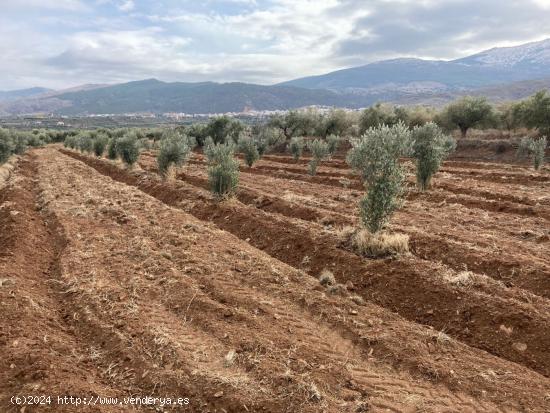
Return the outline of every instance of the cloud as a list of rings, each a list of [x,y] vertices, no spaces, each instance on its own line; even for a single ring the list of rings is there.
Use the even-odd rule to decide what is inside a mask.
[[[339,44],[336,55],[352,63],[377,60],[383,58],[399,56],[415,56],[445,59],[451,59],[492,47],[516,44],[550,36],[550,27],[541,30],[540,21],[550,19],[550,10],[543,8],[540,3],[547,0],[539,0],[531,3],[514,1],[488,0],[481,2],[474,0],[456,0],[415,2],[378,0],[370,3],[372,13],[357,21],[351,36]],[[339,8],[361,7],[362,0],[345,0],[340,4]]]
[[[199,80],[256,82],[267,84],[366,63],[385,58],[416,57],[447,59],[457,58],[495,46],[513,45],[550,36],[550,26],[546,29],[540,22],[550,20],[550,0],[489,0],[482,2],[471,0],[296,0],[208,0],[201,2],[186,0],[168,0],[153,2],[142,0],[22,0],[5,5],[0,20],[0,50],[3,54],[3,63],[0,67],[0,89],[38,85],[57,87],[93,82],[103,83],[155,77],[167,80],[195,81]]]
[[[16,2],[2,2],[8,4],[2,4],[2,9],[6,12],[25,9],[29,10],[47,9],[65,11],[81,11],[90,9],[80,0],[19,0]]]
[[[127,12],[131,11],[135,8],[135,4],[133,0],[125,0],[118,6],[119,10],[124,11],[122,12]]]

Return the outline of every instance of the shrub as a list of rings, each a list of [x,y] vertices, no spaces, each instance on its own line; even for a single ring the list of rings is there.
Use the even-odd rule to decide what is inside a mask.
[[[91,153],[93,150],[93,140],[90,135],[89,133],[84,133],[84,132],[79,134],[78,139],[78,149],[82,152]]]
[[[253,166],[254,162],[256,162],[260,157],[258,150],[254,141],[250,136],[243,134],[242,133],[238,140],[238,149],[244,156],[246,164],[249,168]]]
[[[44,141],[42,140],[40,135],[36,134],[33,130],[33,133],[28,135],[27,144],[32,147],[40,147],[44,145]]]
[[[238,184],[239,176],[239,163],[233,158],[234,150],[234,144],[230,143],[222,144],[214,144],[212,138],[207,138],[205,144],[205,152],[208,162],[208,175],[211,191],[219,198],[226,198],[232,196],[235,192]]]
[[[12,134],[12,138],[14,146],[13,152],[18,155],[22,154],[26,151],[27,147],[27,134],[22,132],[15,132]]]
[[[150,150],[152,147],[151,141],[146,137],[143,137],[138,139],[138,147],[141,149],[146,150]]]
[[[139,148],[137,136],[134,132],[129,132],[123,137],[117,140],[116,145],[116,151],[117,155],[121,158],[124,163],[130,167],[134,165],[137,160],[139,156]]]
[[[333,274],[330,270],[326,269],[323,269],[323,270],[319,276],[319,281],[321,285],[326,286],[336,285],[336,280]]]
[[[188,136],[193,137],[196,141],[198,146],[203,147],[208,136],[208,130],[207,125],[198,123],[187,126],[185,131]]]
[[[426,125],[415,127],[412,132],[413,150],[413,156],[416,160],[416,171],[417,183],[421,190],[425,190],[429,188],[432,177],[439,169],[442,161],[455,147],[454,139],[444,134],[440,128],[434,123],[427,123]]]
[[[260,157],[267,152],[269,152],[274,147],[283,143],[284,143],[285,139],[284,135],[280,131],[275,128],[270,127],[266,126],[261,126],[253,128],[253,132],[254,138]]]
[[[544,161],[545,152],[547,144],[547,137],[542,137],[538,139],[534,139],[530,137],[524,137],[520,142],[517,154],[518,158],[525,158],[532,157],[535,170],[538,170],[543,165]]]
[[[304,147],[304,141],[302,137],[292,137],[288,146],[291,153],[295,161],[298,161],[302,154]]]
[[[159,128],[153,128],[148,130],[145,134],[145,136],[149,139],[153,140],[154,144],[155,143],[163,138],[164,134],[164,133],[163,129]]]
[[[109,141],[108,136],[102,133],[97,135],[97,136],[93,141],[93,148],[94,152],[97,157],[101,157],[105,151],[105,149]]]
[[[72,135],[70,135],[65,138],[64,146],[71,149],[77,149],[78,147],[78,136]]]
[[[360,138],[351,140],[352,148],[347,155],[347,161],[353,169],[360,173],[367,188],[367,194],[360,202],[360,213],[362,225],[366,227],[373,234],[379,231],[386,225],[394,211],[400,207],[405,175],[402,167],[399,163],[399,157],[409,152],[410,142],[410,132],[403,122],[391,127],[385,125],[367,130]]]
[[[244,129],[244,125],[241,121],[225,116],[221,116],[213,119],[205,126],[204,136],[209,136],[213,139],[214,143],[225,143],[229,140],[237,142],[239,135]]]
[[[160,142],[160,148],[157,160],[158,167],[161,175],[165,176],[168,170],[171,165],[178,167],[182,166],[188,158],[193,148],[194,139],[174,131],[169,131],[164,133],[164,135]]]
[[[14,149],[14,145],[11,138],[9,131],[0,127],[0,165],[6,162],[13,153]]]
[[[310,152],[311,152],[312,158],[309,164],[309,171],[310,175],[316,175],[316,170],[321,161],[326,158],[329,154],[329,148],[328,143],[324,141],[319,139],[315,139],[314,141],[310,141],[307,146]]]
[[[331,135],[327,136],[326,141],[328,145],[328,151],[331,156],[335,154],[339,147],[341,142],[340,136],[331,134]]]
[[[117,138],[115,137],[111,137],[107,145],[107,155],[108,159],[112,160],[116,160],[118,156],[117,149],[116,151]]]

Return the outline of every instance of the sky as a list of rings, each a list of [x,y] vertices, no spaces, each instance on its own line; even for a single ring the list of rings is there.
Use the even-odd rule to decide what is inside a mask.
[[[268,84],[360,65],[387,58],[412,57],[447,60],[462,57],[496,46],[511,46],[550,37],[550,0],[214,0],[194,1],[188,0],[0,0],[0,91],[39,86],[60,89],[91,83],[115,83],[152,78],[168,81],[205,81],[228,82],[234,81]]]

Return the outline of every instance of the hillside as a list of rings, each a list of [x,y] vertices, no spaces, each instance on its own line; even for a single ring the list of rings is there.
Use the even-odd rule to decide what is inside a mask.
[[[43,94],[53,90],[45,88],[39,87],[34,87],[32,88],[15,90],[7,91],[0,91],[0,102],[10,101],[18,99],[26,98]]]
[[[340,70],[318,76],[305,77],[285,82],[282,85],[316,89],[321,88],[343,91],[353,90],[357,92],[369,94],[384,91],[415,93],[451,91],[476,88],[516,81],[536,79],[550,76],[550,38],[539,42],[529,43],[520,46],[503,48],[495,48],[467,57],[450,61],[438,61],[406,58],[381,61],[358,67]]]
[[[8,105],[0,105],[0,113],[9,114],[17,114],[26,108],[28,112],[52,112],[68,115],[99,113],[119,114],[124,113],[147,112],[159,113],[170,112],[201,113],[239,112],[247,109],[264,110],[289,109],[312,105],[362,107],[373,103],[372,97],[349,94],[341,94],[326,90],[312,90],[294,87],[276,86],[265,86],[241,83],[229,83],[221,84],[209,82],[201,83],[163,82],[152,79],[111,86],[60,94],[33,101],[21,101]]]

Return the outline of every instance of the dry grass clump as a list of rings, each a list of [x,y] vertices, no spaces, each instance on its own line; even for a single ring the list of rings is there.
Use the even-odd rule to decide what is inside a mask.
[[[345,285],[339,283],[330,286],[327,288],[327,292],[332,295],[346,296],[347,292],[347,289]]]
[[[470,271],[462,271],[458,273],[446,276],[446,280],[451,284],[456,286],[467,287],[472,285],[474,281],[473,276],[474,278],[474,274]]]
[[[336,284],[336,281],[334,276],[332,272],[326,269],[324,269],[321,273],[319,277],[319,281],[321,285],[326,286],[331,286]]]
[[[363,306],[365,305],[365,300],[359,295],[355,294],[355,295],[350,296],[351,301],[358,305]]]
[[[350,248],[360,255],[372,258],[378,258],[401,255],[409,253],[409,245],[408,247],[409,236],[405,234],[397,233],[378,232],[374,234],[365,229],[355,229],[351,227],[344,227],[338,235],[342,243]]]

